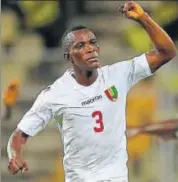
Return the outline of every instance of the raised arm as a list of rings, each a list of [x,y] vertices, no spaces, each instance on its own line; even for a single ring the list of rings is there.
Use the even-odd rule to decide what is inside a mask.
[[[156,71],[156,70],[169,61],[176,56],[176,48],[173,42],[166,32],[143,10],[140,5],[133,1],[127,1],[121,8],[122,13],[128,18],[135,20],[141,24],[148,34],[156,48],[155,50],[152,50],[146,53],[146,55],[150,68],[152,72]]]
[[[23,153],[24,145],[26,144],[28,137],[25,133],[18,129],[16,129],[12,134],[10,138],[8,143],[7,150],[9,161],[8,169],[10,173],[14,175],[15,174],[19,172],[19,171],[24,172],[28,170],[27,164],[23,159]]]

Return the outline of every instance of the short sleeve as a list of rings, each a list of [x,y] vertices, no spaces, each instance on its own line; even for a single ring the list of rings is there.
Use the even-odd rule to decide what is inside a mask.
[[[45,91],[42,91],[37,98],[34,103],[30,110],[26,113],[19,123],[17,127],[25,133],[30,136],[34,136],[39,132],[45,128],[45,127],[48,123],[53,117],[52,110],[49,103],[46,98],[47,98]]]
[[[115,80],[117,84],[119,81],[126,90],[127,91],[129,91],[130,88],[141,80],[152,75],[147,59],[145,54],[143,54],[139,56],[129,60],[118,62],[113,64],[108,67],[109,72],[108,73],[109,77]]]
[[[129,70],[128,77],[128,89],[130,88],[141,80],[152,75],[152,73],[145,54],[141,54],[143,55],[133,58],[133,60],[127,62],[129,62],[128,68],[129,66],[128,72]]]

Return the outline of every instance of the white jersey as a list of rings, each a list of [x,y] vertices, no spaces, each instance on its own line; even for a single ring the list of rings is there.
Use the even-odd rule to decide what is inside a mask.
[[[125,133],[126,127],[125,114],[127,93],[132,86],[140,80],[151,75],[151,73],[145,54],[140,56],[133,59],[134,60],[120,62],[110,65],[108,65],[98,69],[98,76],[95,82],[89,86],[83,86],[77,83],[75,79],[71,76],[72,70],[67,70],[62,77],[52,84],[50,88],[41,92],[31,109],[26,114],[18,125],[18,128],[30,136],[34,136],[46,126],[49,120],[63,114],[63,119],[62,124],[58,126],[62,136],[63,141],[64,157],[63,161],[65,173],[66,182],[93,182],[105,180],[128,181],[128,176],[127,161],[126,138]]]

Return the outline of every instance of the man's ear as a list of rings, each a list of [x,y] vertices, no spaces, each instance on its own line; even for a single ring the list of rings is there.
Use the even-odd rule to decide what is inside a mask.
[[[72,64],[73,62],[73,61],[70,57],[68,52],[66,52],[65,54],[64,52],[64,57],[66,60],[71,62]]]
[[[64,53],[64,57],[68,62],[69,60],[69,53],[67,52]]]

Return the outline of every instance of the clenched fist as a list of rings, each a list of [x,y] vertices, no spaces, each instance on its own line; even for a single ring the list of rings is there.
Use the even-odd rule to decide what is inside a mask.
[[[24,161],[19,157],[12,157],[14,158],[10,159],[8,167],[8,171],[12,174],[14,175],[20,171],[23,173],[27,171],[28,169],[27,163]]]
[[[119,9],[122,13],[123,14],[128,18],[136,20],[139,20],[144,14],[145,13],[141,6],[134,1],[128,1],[123,4],[125,5],[122,5]]]

